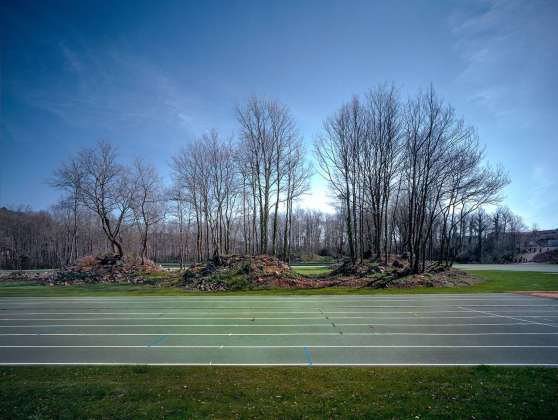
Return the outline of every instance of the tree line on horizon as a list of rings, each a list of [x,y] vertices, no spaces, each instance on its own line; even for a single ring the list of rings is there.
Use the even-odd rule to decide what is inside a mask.
[[[335,215],[296,208],[296,203],[308,190],[312,172],[295,119],[288,108],[277,101],[253,97],[235,110],[238,127],[238,138],[223,138],[215,129],[191,141],[171,159],[172,185],[165,186],[155,168],[143,159],[136,159],[132,165],[124,165],[112,144],[100,142],[94,147],[85,149],[61,164],[49,180],[50,185],[64,192],[63,198],[48,212],[0,212],[0,253],[2,266],[18,268],[25,257],[32,266],[64,266],[85,255],[110,251],[120,256],[131,254],[164,262],[218,261],[222,255],[234,253],[249,255],[268,254],[286,261],[316,254],[347,258],[356,263],[370,258],[387,263],[391,254],[404,255],[415,272],[423,271],[428,260],[434,260],[449,265],[458,258],[483,260],[490,252],[496,258],[513,258],[519,245],[509,239],[511,234],[524,229],[520,219],[506,208],[498,208],[490,217],[485,211],[486,206],[499,204],[501,190],[509,181],[503,169],[490,167],[485,161],[475,130],[455,115],[453,108],[438,97],[432,88],[404,101],[393,86],[383,85],[347,102],[324,121],[322,132],[314,143],[313,154],[319,172],[328,183],[336,208]],[[490,231],[499,238],[488,240]]]

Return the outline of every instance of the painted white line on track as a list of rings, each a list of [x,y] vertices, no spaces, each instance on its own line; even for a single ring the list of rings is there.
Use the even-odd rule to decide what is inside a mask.
[[[58,348],[119,348],[148,349],[157,348],[166,349],[181,348],[194,349],[198,348],[203,349],[256,349],[279,348],[339,348],[368,348],[372,349],[395,348],[448,348],[452,349],[485,348],[558,348],[558,345],[462,345],[367,345],[0,345],[0,348],[37,348],[41,349]]]
[[[185,311],[179,312],[97,312],[90,311],[88,312],[30,312],[22,313],[21,315],[93,315],[97,314],[102,315],[117,315],[119,314],[128,315],[149,314],[147,315],[166,314],[199,315],[238,315],[244,312],[247,315],[251,315],[296,314],[312,314],[323,313],[324,315],[349,314],[417,314],[415,313],[427,314],[464,313],[465,310],[430,311],[320,311],[316,310],[312,311],[255,311],[240,309],[238,311],[232,312],[217,312],[213,311],[207,312]],[[546,313],[558,313],[558,311],[542,311]]]
[[[518,321],[529,322],[533,324],[547,326],[554,328],[558,328],[556,325],[538,322],[536,321],[531,321],[520,318],[518,317],[522,315],[515,316],[511,316],[496,314],[490,312],[464,308],[464,309],[477,313],[479,313],[487,315],[492,315],[503,318]]]
[[[169,366],[208,366],[223,367],[230,366],[247,367],[251,366],[256,367],[285,366],[297,366],[308,367],[308,363],[228,363],[205,362],[177,363],[134,363],[126,362],[122,363],[114,362],[0,362],[0,366],[32,366],[36,365],[71,366]],[[470,367],[478,366],[527,367],[558,367],[558,363],[460,363],[422,363],[420,362],[412,363],[319,363],[313,362],[313,366],[327,366],[382,367],[402,367],[425,366],[431,367],[472,366]]]
[[[446,306],[453,307],[457,305],[454,301],[444,305],[444,301],[440,301],[424,305],[352,305],[348,306],[340,305],[328,305],[337,308],[418,308],[431,308],[434,306]],[[466,306],[475,307],[525,307],[540,308],[549,307],[558,308],[558,304],[519,304],[512,303],[508,304],[470,304]],[[255,307],[233,307],[215,308],[211,308],[215,310],[223,310],[244,309],[248,310],[255,309],[268,309],[267,307],[263,308]],[[1,305],[30,305],[41,306],[34,302],[28,302],[24,303],[5,303]],[[193,308],[190,306],[183,309],[208,309],[205,307]],[[309,308],[315,310],[323,309],[325,307],[323,306]],[[98,302],[103,304],[112,304],[116,302]],[[290,309],[287,305],[279,309]],[[131,304],[134,302],[129,302],[124,301],[122,303]],[[167,304],[170,302],[160,302],[160,304]],[[85,302],[74,302],[77,304],[82,304]],[[137,303],[137,305],[143,305],[146,303]],[[86,302],[89,304],[97,302]],[[293,305],[293,308],[298,307]],[[253,304],[255,302],[249,302]],[[52,304],[52,302],[47,303]],[[93,307],[92,309],[97,309]]]
[[[497,332],[475,333],[421,333],[387,332],[341,332],[321,333],[315,332],[293,333],[173,333],[159,332],[157,333],[0,333],[0,336],[159,336],[163,335],[174,336],[471,336],[526,335],[558,335],[558,332]]]
[[[542,304],[538,305],[520,304],[489,304],[477,305],[471,304],[466,307],[522,307],[520,308],[528,307],[532,307],[536,308],[541,307],[553,307],[558,309],[558,304]],[[369,305],[357,306],[359,305],[353,305],[349,306],[338,306],[338,308],[390,308],[399,307],[430,308],[433,306],[440,306],[438,305],[387,305],[383,306]]]
[[[256,317],[251,316],[247,317],[101,317],[79,318],[72,318],[73,321],[117,320],[206,320],[299,320],[303,319],[308,320],[325,320],[324,316],[314,317]],[[417,315],[412,317],[378,317],[350,316],[328,317],[329,320],[348,319],[364,319],[387,320],[391,319],[398,320],[435,319],[439,321],[440,317],[424,316]],[[0,321],[67,321],[69,318],[0,318]],[[447,316],[443,319],[475,319],[498,318],[497,314],[491,316],[485,315],[483,316]],[[545,316],[541,315],[533,316],[529,316],[521,315],[525,318],[558,318],[558,316]]]
[[[252,301],[256,300],[269,301],[328,301],[376,300],[408,301],[409,300],[443,299],[450,300],[523,300],[531,299],[534,297],[527,295],[521,295],[510,293],[480,293],[470,294],[422,293],[421,294],[375,295],[354,295],[350,296],[319,294],[308,296],[283,295],[273,296],[260,295],[244,296],[233,295],[223,296],[124,296],[66,296],[57,296],[49,297],[31,296],[27,297],[21,296],[0,297],[0,302],[5,301],[11,302],[15,300],[26,301],[41,301],[50,302],[59,300],[64,301],[104,301],[108,302],[119,301],[147,300],[176,301],[242,301]]]
[[[4,314],[12,316],[31,316],[52,315],[56,316],[65,315],[161,315],[176,315],[199,316],[211,315],[214,316],[237,316],[241,315],[247,317],[275,315],[294,314],[311,314],[315,315],[320,314],[333,317],[343,314],[344,316],[351,315],[386,315],[397,314],[407,315],[412,314],[416,316],[424,314],[448,314],[452,313],[465,314],[474,310],[461,309],[463,310],[441,311],[335,311],[280,311],[276,312],[272,311],[264,312],[245,311],[241,310],[236,312],[183,312],[102,312],[31,312],[11,314]],[[558,311],[531,311],[528,313],[547,314],[557,314],[557,315],[543,315],[546,316],[558,316],[558,315]],[[505,316],[494,313],[484,311],[475,311],[493,316]],[[509,316],[524,316],[513,313]],[[526,313],[525,316],[530,316]]]
[[[50,328],[67,327],[159,327],[249,327],[257,327],[261,328],[268,327],[332,327],[331,321],[318,324],[258,324],[254,323],[250,324],[65,324],[19,325],[0,325],[0,328],[42,328],[46,327]],[[495,323],[439,324],[394,324],[390,323],[386,324],[380,323],[335,323],[336,326],[385,326],[408,327],[443,327],[496,326],[509,326],[532,325],[532,322],[517,322],[513,323]]]

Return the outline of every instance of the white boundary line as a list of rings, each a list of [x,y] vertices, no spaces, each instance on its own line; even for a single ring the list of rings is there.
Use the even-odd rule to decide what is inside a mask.
[[[348,305],[343,301],[344,305],[336,304],[331,304],[330,306],[341,308],[432,308],[432,306],[439,306],[433,304],[438,302],[432,302],[431,304],[421,305]],[[535,308],[544,307],[553,307],[558,308],[558,304],[519,304],[511,303],[509,304],[471,304],[466,306],[479,307],[531,307]],[[256,307],[232,307],[216,308],[211,308],[217,310],[229,310],[238,309],[242,310],[263,309],[267,309],[267,307],[262,308]],[[0,302],[2,306],[9,305],[40,305],[36,302],[23,302],[19,303],[15,302]],[[92,303],[107,304],[120,303],[115,301],[76,301],[75,304]],[[442,306],[447,306],[452,307],[456,306],[456,302],[449,302],[446,304],[442,301]],[[209,309],[206,307],[200,307],[196,308],[186,307],[183,309]],[[314,310],[323,309],[323,305],[322,307],[313,307]],[[134,304],[141,305],[146,304],[143,302],[138,302]],[[122,303],[130,304],[134,302],[122,301]],[[158,304],[169,304],[169,302],[161,302]],[[280,309],[289,309],[289,307],[283,307]],[[323,304],[329,304],[326,302],[319,302]],[[45,303],[51,304],[54,302],[46,302]],[[264,303],[268,304],[271,302],[266,302]],[[299,302],[302,303],[309,303],[307,302]],[[68,303],[66,300],[64,303]],[[485,301],[490,302],[490,300]]]
[[[185,295],[165,296],[159,295],[145,296],[49,296],[1,296],[0,300],[37,300],[52,301],[56,300],[95,301],[116,301],[145,300],[164,300],[191,301],[195,300],[206,301],[210,300],[231,301],[231,300],[240,301],[244,300],[248,301],[261,300],[300,301],[317,300],[315,301],[334,300],[346,301],[349,300],[401,300],[401,301],[426,299],[431,298],[438,299],[441,297],[448,299],[465,300],[484,300],[497,298],[518,299],[527,299],[531,296],[504,292],[502,293],[433,293],[376,295],[372,294],[366,295],[361,294],[349,295],[320,294],[308,295],[296,295],[290,294],[271,296],[263,294],[255,294],[242,296],[236,295],[215,295],[211,296],[203,295]]]
[[[33,316],[40,315],[195,315],[238,315],[251,316],[282,314],[311,314],[315,315],[322,314],[325,316],[334,316],[338,314],[381,314],[385,315],[394,314],[415,314],[413,315],[426,314],[467,313],[475,310],[469,309],[461,310],[435,311],[320,311],[265,311],[257,312],[245,310],[240,310],[236,312],[195,312],[191,311],[171,312],[127,312],[123,311],[117,312],[99,312],[95,311],[83,312],[22,312],[9,315]],[[536,310],[531,310],[528,312],[543,313],[553,313],[558,314],[558,310],[554,311]],[[499,316],[493,313],[492,316]],[[476,311],[481,313],[484,311]]]
[[[50,328],[69,327],[164,327],[185,327],[206,328],[225,327],[242,328],[246,327],[251,328],[280,327],[292,327],[296,328],[303,327],[332,327],[332,323],[324,323],[320,324],[68,324],[46,325],[0,325],[0,328],[41,328],[46,327]],[[335,323],[336,326],[359,326],[374,327],[378,326],[383,327],[462,327],[487,326],[519,326],[532,325],[532,323],[526,322],[518,322],[516,323],[486,323],[464,324],[392,324],[370,323]]]
[[[72,318],[71,321],[123,320],[302,320],[325,320],[325,316],[309,317],[259,317],[249,316],[247,317],[101,317],[79,318]],[[328,320],[349,319],[400,320],[435,319],[439,321],[440,317],[426,316],[417,316],[410,317],[374,317],[352,316],[328,317]],[[0,318],[0,321],[68,321],[68,318]],[[444,319],[476,319],[497,318],[497,315],[485,315],[483,316],[454,316],[444,317]],[[548,316],[540,315],[523,315],[522,318],[558,318],[558,315],[552,315]],[[529,322],[527,319],[525,322]]]
[[[42,349],[57,348],[117,348],[150,349],[154,348],[169,349],[177,348],[198,349],[254,349],[281,348],[290,349],[313,348],[350,348],[365,348],[376,349],[390,348],[394,349],[401,348],[448,348],[452,349],[471,348],[558,348],[558,345],[462,345],[368,345],[0,345],[0,349],[5,348],[38,348]]]
[[[316,333],[312,332],[298,333],[170,333],[161,332],[157,333],[0,333],[0,336],[159,336],[163,335],[172,336],[341,336],[339,337],[348,336],[480,336],[503,335],[558,335],[558,332],[497,332],[475,333],[420,333],[376,332],[346,332]]]
[[[515,320],[516,321],[529,322],[533,324],[546,326],[554,328],[558,328],[558,326],[551,324],[543,323],[535,321],[531,321],[523,319],[513,316],[496,314],[485,311],[481,311],[472,309],[465,309],[472,312],[490,315],[507,319]]]
[[[477,305],[471,304],[466,307],[536,307],[534,308],[543,307],[555,307],[558,311],[558,304],[542,304],[538,305],[520,304],[487,304]],[[434,305],[432,305],[396,305],[387,305],[383,306],[367,305],[362,306],[354,305],[349,306],[338,306],[338,308],[390,308],[399,307],[403,308],[410,307],[423,308],[421,307],[430,308]],[[449,306],[455,306],[453,305],[446,305]]]
[[[187,311],[175,312],[129,312],[125,311],[115,312],[98,312],[94,310],[87,312],[29,312],[17,313],[21,315],[116,315],[120,314],[125,315],[155,315],[159,314],[168,315],[244,315],[246,316],[251,315],[257,316],[259,315],[288,314],[309,314],[313,315],[322,314],[325,316],[340,314],[435,314],[458,313],[465,313],[465,310],[423,311],[329,311],[323,310],[321,311],[317,309],[312,311],[256,311],[240,309],[238,311],[232,312],[218,312],[214,311],[206,312]],[[558,314],[558,309],[555,311],[545,311],[543,310],[535,312],[554,313]]]
[[[177,366],[200,366],[223,367],[231,366],[258,367],[267,367],[296,366],[309,367],[307,362],[303,363],[217,363],[213,362],[197,363],[133,363],[127,362],[123,363],[111,362],[0,362],[0,366],[27,366],[40,365],[73,366]],[[312,366],[335,367],[343,366],[352,367],[416,367],[420,366],[433,367],[449,367],[453,366],[457,367],[462,366],[466,367],[485,366],[520,367],[549,367],[558,368],[558,363],[419,363],[319,363],[313,362]]]

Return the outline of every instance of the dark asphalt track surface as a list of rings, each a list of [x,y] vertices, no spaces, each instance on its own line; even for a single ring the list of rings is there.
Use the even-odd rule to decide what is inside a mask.
[[[271,365],[317,366],[321,365],[390,366],[425,365],[507,365],[558,366],[558,300],[511,294],[438,294],[432,295],[332,296],[253,296],[136,297],[0,298],[0,365],[38,364]]]

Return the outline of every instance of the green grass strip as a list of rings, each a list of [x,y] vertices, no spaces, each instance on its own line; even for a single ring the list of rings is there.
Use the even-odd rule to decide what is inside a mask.
[[[555,419],[558,412],[558,378],[556,369],[487,367],[465,368],[245,368],[140,367],[34,367],[0,368],[0,419],[101,418],[135,419],[144,418],[398,418],[421,419],[425,418],[528,419]]]
[[[365,295],[443,293],[478,293],[528,291],[558,291],[558,275],[552,273],[532,272],[488,271],[473,271],[469,273],[484,278],[484,282],[470,287],[448,288],[402,288],[398,289],[338,288],[303,289],[280,289],[222,292],[190,292],[177,287],[161,287],[146,285],[95,285],[53,286],[31,285],[20,282],[0,283],[0,297],[19,296],[42,296],[47,297],[68,296],[169,296],[224,295],[257,295],[270,296],[293,295]]]

